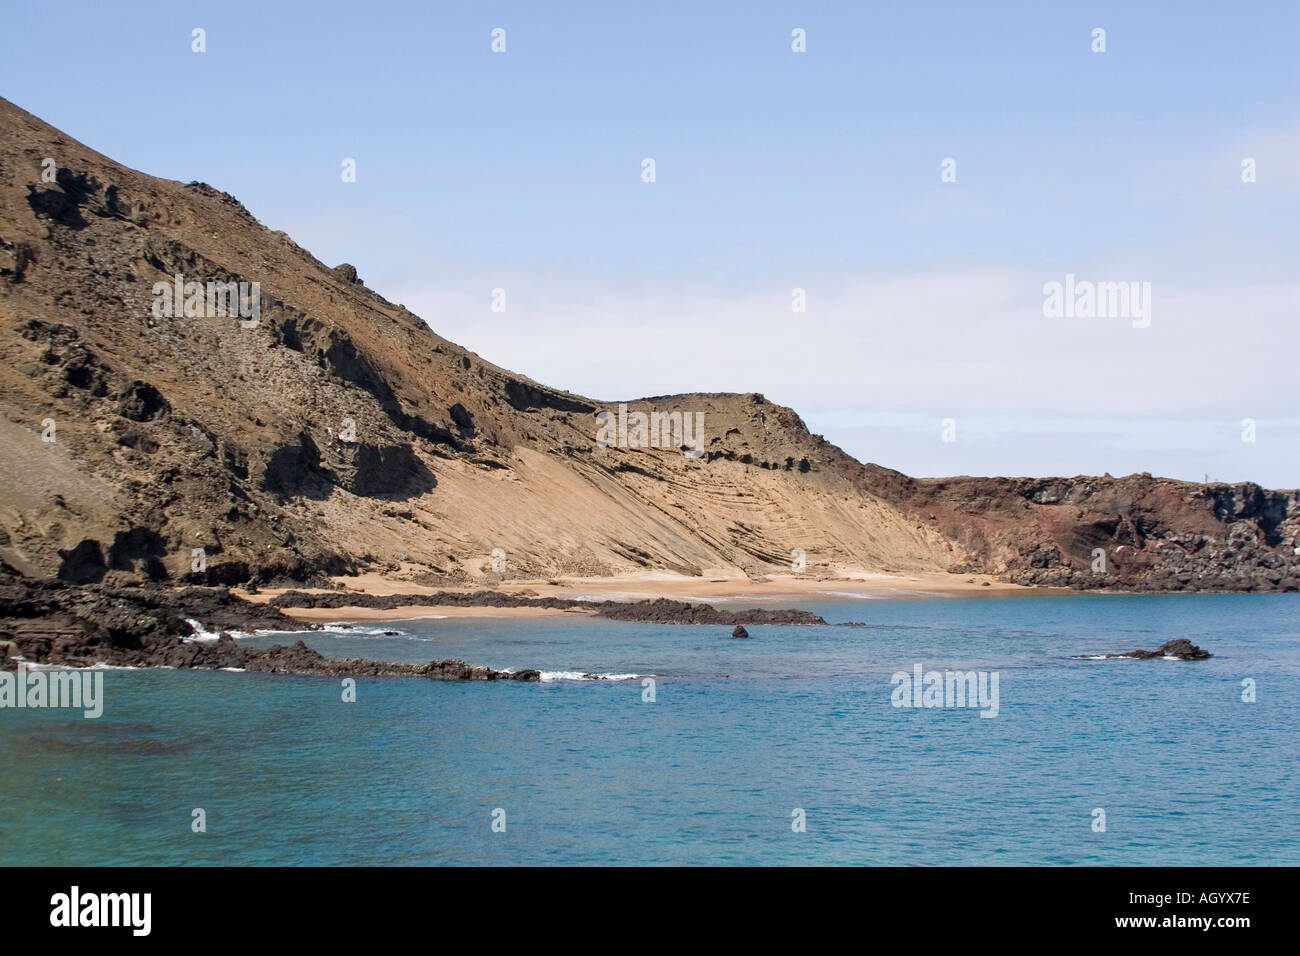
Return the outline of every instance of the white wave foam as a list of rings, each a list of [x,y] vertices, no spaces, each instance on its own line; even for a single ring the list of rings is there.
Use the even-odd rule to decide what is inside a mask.
[[[207,631],[200,622],[194,619],[186,619],[187,623],[193,628],[193,633],[182,638],[183,642],[214,642],[218,640],[220,636],[220,631]]]
[[[304,636],[324,634],[365,637],[374,636],[391,636],[412,637],[412,635],[395,627],[378,627],[351,625],[336,622],[324,624],[320,629],[296,629],[292,630],[272,629],[258,629],[254,632],[228,631],[232,636],[238,639],[254,637],[293,636]]]
[[[639,679],[641,675],[612,673],[605,674],[573,671],[540,671],[540,681],[549,681],[570,680],[574,681],[587,680],[599,680],[618,681]]]
[[[392,626],[366,626],[341,622],[325,623],[320,630],[314,633],[341,634],[347,636],[407,636],[406,632]]]
[[[145,669],[132,665],[113,665],[102,662],[97,662],[81,667],[69,664],[52,664],[32,662],[25,662],[28,671],[47,670],[57,671],[74,670],[130,670]]]

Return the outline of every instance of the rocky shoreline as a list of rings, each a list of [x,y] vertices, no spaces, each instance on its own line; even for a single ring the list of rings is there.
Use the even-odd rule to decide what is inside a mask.
[[[708,604],[688,602],[664,598],[627,602],[609,600],[599,601],[511,594],[490,590],[471,592],[440,592],[421,594],[371,595],[354,592],[318,592],[286,591],[272,599],[268,604],[273,608],[357,608],[387,610],[405,607],[510,608],[532,608],[568,611],[588,611],[606,619],[644,623],[683,625],[707,625],[733,627],[744,625],[824,625],[828,623],[820,616],[811,612],[794,609],[746,609],[735,611],[722,610]]]
[[[237,642],[230,632],[316,630],[321,625],[299,621],[283,612],[284,608],[360,608],[384,610],[408,607],[535,608],[592,613],[606,619],[641,623],[729,627],[733,638],[749,637],[746,625],[828,625],[821,616],[799,609],[746,609],[734,611],[665,598],[627,602],[558,598],[490,591],[379,595],[340,591],[318,592],[286,591],[264,604],[250,602],[223,587],[169,588],[157,585],[112,588],[98,585],[73,586],[12,576],[0,586],[0,670],[14,670],[19,659],[35,664],[74,667],[103,666],[223,670],[333,677],[416,677],[451,681],[540,680],[539,670],[500,671],[451,658],[415,665],[356,658],[329,659],[299,640],[291,646],[252,648]],[[1203,660],[1213,655],[1185,639],[1176,639],[1157,649],[1098,656],[1104,658]]]
[[[516,671],[499,671],[480,665],[470,665],[458,659],[437,659],[421,665],[403,664],[356,658],[330,659],[311,649],[301,639],[291,646],[278,645],[261,652],[238,646],[229,635],[223,635],[216,643],[215,652],[220,656],[248,655],[248,663],[241,668],[251,672],[339,677],[422,677],[428,679],[455,681],[478,681],[513,680],[530,682],[540,680],[540,672],[534,668]]]
[[[319,676],[414,677],[443,680],[540,680],[538,670],[500,671],[454,659],[435,660],[419,665],[356,659],[328,659],[301,642],[258,650],[238,643],[229,632],[316,630],[320,625],[298,621],[282,612],[281,607],[331,608],[352,607],[383,609],[411,606],[491,607],[507,608],[530,607],[591,612],[608,619],[645,623],[710,625],[740,628],[745,624],[826,625],[819,615],[793,609],[724,611],[708,605],[663,599],[627,603],[510,595],[495,591],[379,596],[342,592],[285,592],[266,604],[249,602],[224,587],[196,587],[71,585],[12,576],[0,585],[0,669],[14,670],[19,659],[36,664],[72,667],[96,666],[226,670]],[[207,640],[202,629],[219,635]]]
[[[337,677],[420,677],[439,680],[540,680],[540,672],[532,668],[508,673],[454,659],[435,660],[419,665],[359,659],[330,659],[307,647],[303,641],[259,650],[239,644],[228,631],[283,630],[313,630],[319,626],[295,621],[275,608],[251,603],[222,588],[182,588],[144,587],[124,588],[78,587],[21,579],[0,586],[0,669],[15,670],[19,658],[29,663],[71,667],[102,665],[125,667],[240,670],[250,672]],[[197,639],[194,621],[222,633],[216,640]]]

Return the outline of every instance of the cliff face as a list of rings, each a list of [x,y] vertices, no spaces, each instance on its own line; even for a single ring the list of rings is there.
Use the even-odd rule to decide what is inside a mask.
[[[967,570],[995,573],[1018,583],[1093,588],[1260,591],[1300,589],[1300,494],[1295,491],[1269,491],[1251,483],[1202,485],[1138,475],[1124,477],[912,479],[866,465],[867,481],[887,500],[918,520],[923,520],[972,556]]]
[[[916,480],[854,460],[806,429],[795,413],[755,395],[682,395],[629,401],[628,412],[682,413],[698,430],[647,448],[636,422],[597,419],[618,406],[545,387],[486,361],[435,334],[423,320],[366,287],[350,266],[328,268],[282,234],[264,229],[236,199],[202,184],[183,185],[128,170],[0,99],[0,502],[0,561],[23,574],[77,582],[155,580],[229,583],[287,577],[303,580],[368,568],[430,582],[662,569],[694,574],[787,572],[801,550],[809,573],[863,570],[983,570],[1030,582],[1135,587],[1296,588],[1296,494],[1242,486],[1204,486],[1147,478]],[[254,316],[223,308],[254,282],[261,293]],[[170,292],[178,275],[209,293],[191,301]],[[1092,573],[1092,548],[1106,549],[1108,573]]]

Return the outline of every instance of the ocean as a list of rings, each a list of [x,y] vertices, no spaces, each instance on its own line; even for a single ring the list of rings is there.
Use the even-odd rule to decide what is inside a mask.
[[[104,673],[104,715],[95,721],[70,710],[0,709],[0,864],[387,865],[643,864],[1164,865],[1300,864],[1300,595],[1056,595],[851,599],[828,595],[761,605],[808,608],[833,622],[866,621],[867,627],[749,627],[750,639],[731,639],[729,628],[621,623],[568,614],[545,618],[434,618],[246,638],[260,647],[301,638],[324,654],[416,662],[451,656],[498,668],[541,668],[544,682],[442,683],[416,679],[359,679],[351,703],[336,679],[220,672],[109,670]],[[984,674],[982,706],[895,706],[917,669]],[[1093,659],[1181,637],[1215,653],[1208,661]],[[588,672],[622,679],[570,679]]]

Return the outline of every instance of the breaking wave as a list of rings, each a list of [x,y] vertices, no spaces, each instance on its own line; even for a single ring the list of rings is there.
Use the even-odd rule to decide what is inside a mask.
[[[626,673],[600,673],[569,671],[540,671],[540,680],[544,682],[567,680],[573,681],[588,680],[596,680],[619,681],[639,679],[642,675]]]

